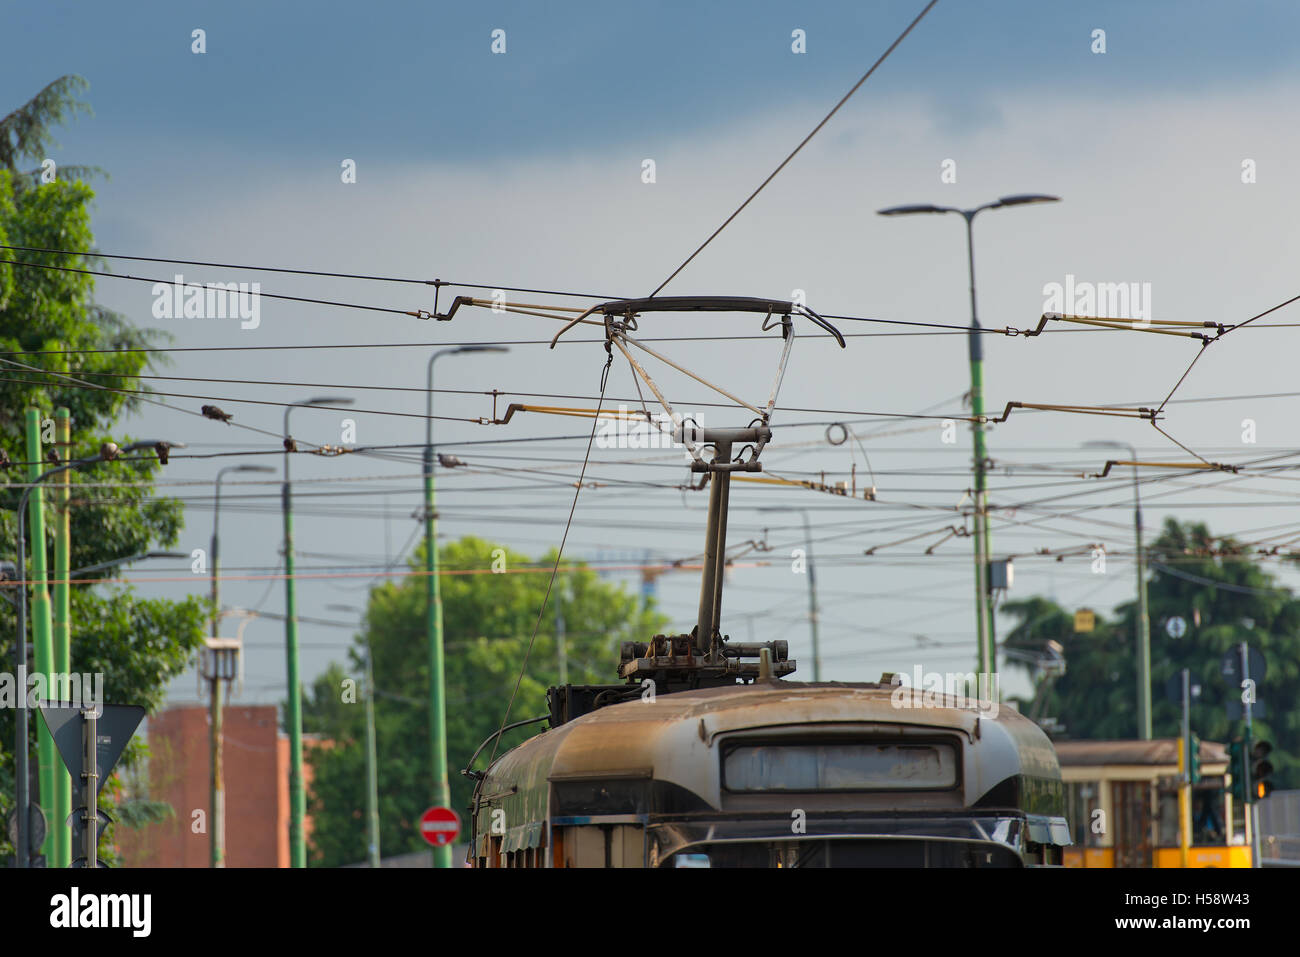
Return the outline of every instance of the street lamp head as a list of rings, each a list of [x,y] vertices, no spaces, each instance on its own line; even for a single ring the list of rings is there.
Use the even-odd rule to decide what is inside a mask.
[[[186,443],[167,440],[157,440],[152,439],[133,442],[119,450],[114,443],[105,443],[101,450],[101,457],[107,460],[115,458],[120,454],[147,449],[151,449],[157,454],[160,464],[167,465],[169,453],[172,448],[186,448]]]
[[[272,467],[261,465],[246,464],[237,466],[231,470],[241,472],[272,473],[276,471]]]
[[[185,443],[176,441],[155,439],[147,439],[133,442],[119,451],[126,453],[147,449],[153,449],[160,445],[164,445],[173,448],[187,448]],[[112,445],[112,443],[106,443],[106,445]]]
[[[1135,447],[1129,443],[1122,442],[1114,440],[1091,440],[1083,443],[1082,447],[1087,448],[1107,448],[1130,452],[1136,459],[1137,455]]]
[[[999,207],[1054,202],[1060,202],[1060,197],[1043,194],[1016,194],[999,198],[994,206]]]
[[[941,213],[955,211],[951,209],[930,204],[917,204],[913,205],[904,205],[878,210],[877,215],[890,216],[926,213]]]
[[[304,406],[329,405],[351,405],[355,401],[351,398],[345,397],[330,397],[318,397],[296,403],[293,405]]]
[[[510,352],[507,347],[491,345],[467,345],[456,348],[453,353],[501,353]]]

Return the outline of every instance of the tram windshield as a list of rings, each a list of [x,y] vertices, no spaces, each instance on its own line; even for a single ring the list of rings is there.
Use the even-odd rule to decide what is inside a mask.
[[[954,787],[957,782],[956,755],[952,745],[937,743],[906,745],[867,743],[825,743],[821,744],[770,744],[737,746],[726,754],[724,769],[726,788],[733,791],[793,791],[939,789]]]
[[[1229,843],[1225,813],[1227,804],[1222,778],[1210,783],[1203,782],[1193,789],[1191,805],[1192,846],[1222,846]],[[1178,789],[1174,784],[1164,783],[1159,789],[1159,847],[1175,847],[1179,846],[1178,825]],[[1244,833],[1244,818],[1239,804],[1234,809],[1233,832],[1238,835]]]

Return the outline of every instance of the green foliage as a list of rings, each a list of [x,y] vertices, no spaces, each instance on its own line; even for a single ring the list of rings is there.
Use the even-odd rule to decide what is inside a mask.
[[[42,162],[57,144],[51,133],[53,127],[61,125],[79,113],[92,113],[89,104],[78,97],[90,86],[85,79],[76,75],[65,75],[48,84],[29,101],[0,120],[0,168],[19,174],[19,164],[25,162]],[[82,178],[98,169],[81,166],[61,166],[58,173],[64,178]],[[39,170],[18,176],[18,188],[39,183]]]
[[[175,816],[174,808],[168,802],[145,799],[133,799],[120,802],[117,809],[117,825],[135,829],[154,823],[159,823]]]
[[[144,353],[115,351],[151,345],[160,335],[134,329],[121,317],[94,304],[91,275],[5,265],[0,263],[0,449],[14,462],[26,462],[25,409],[36,408],[44,419],[62,406],[71,410],[73,449],[59,449],[62,460],[91,456],[108,438],[124,446],[131,440],[114,425],[139,399],[113,389],[142,390],[138,375],[147,367]],[[128,588],[81,585],[72,587],[70,658],[73,671],[104,674],[104,693],[108,702],[141,704],[153,712],[162,702],[167,682],[181,672],[202,638],[207,609],[205,600],[144,600]],[[93,245],[88,208],[94,192],[83,183],[61,181],[18,188],[17,162],[40,157],[51,143],[48,128],[83,106],[73,98],[85,81],[65,76],[0,122],[0,243],[88,251]],[[182,526],[182,504],[155,496],[149,483],[161,467],[151,456],[84,467],[73,472],[72,483],[139,483],[74,492],[71,520],[71,568],[81,568],[175,544]],[[14,711],[0,710],[0,814],[7,816],[14,798]],[[0,558],[16,560],[18,488],[0,487]],[[0,611],[0,669],[12,671],[17,652],[15,607],[5,600]],[[82,268],[95,267],[94,257],[23,253],[23,261]],[[47,493],[47,555],[53,556],[53,513]],[[26,481],[26,469],[20,466],[1,474],[9,481]],[[40,355],[61,349],[108,350],[67,356]],[[0,830],[0,858],[12,854],[6,830]],[[125,767],[143,750],[134,742],[121,760]],[[90,381],[109,388],[90,388],[53,373]],[[115,574],[109,569],[83,577],[89,581]],[[22,358],[4,357],[17,351],[30,353]],[[111,806],[113,789],[103,792]]]
[[[515,685],[544,596],[554,551],[536,562],[506,549],[507,574],[490,574],[495,544],[469,537],[439,548],[441,570],[471,572],[441,576],[446,661],[448,761],[453,804],[464,820],[473,785],[460,771],[480,744],[499,727]],[[418,817],[432,801],[425,579],[414,575],[372,589],[363,628],[351,656],[352,673],[363,676],[365,639],[373,641],[382,854],[388,856],[427,848],[414,827]],[[649,637],[667,624],[663,616],[640,607],[639,599],[583,568],[559,574],[511,713],[511,721],[546,714],[545,688],[558,683],[555,602],[559,602],[566,638],[570,683],[616,683],[619,642]],[[343,671],[336,668],[319,678],[304,704],[304,730],[319,733],[333,744],[309,751],[313,775],[308,807],[312,817],[311,860],[312,866],[336,866],[365,860],[365,721],[361,677],[355,704],[341,704]],[[505,734],[498,755],[542,729],[535,725]],[[410,559],[412,569],[423,569],[422,549]],[[477,761],[481,769],[492,746]]]
[[[1300,696],[1300,602],[1252,557],[1249,550],[1231,539],[1214,537],[1202,523],[1179,524],[1170,518],[1147,554],[1149,615],[1151,639],[1153,736],[1176,737],[1180,734],[1181,704],[1166,697],[1165,686],[1185,667],[1203,692],[1191,709],[1192,728],[1205,740],[1225,743],[1241,732],[1242,722],[1227,719],[1227,701],[1240,698],[1241,689],[1227,683],[1220,672],[1223,655],[1243,641],[1263,653],[1269,666],[1265,679],[1257,682],[1257,698],[1267,704],[1267,719],[1255,719],[1255,738],[1270,738],[1276,749],[1272,758],[1280,787],[1300,787],[1300,710],[1293,705]],[[1117,606],[1113,620],[1097,615],[1095,631],[1075,635],[1072,613],[1041,596],[1002,605],[1001,610],[1019,620],[1004,642],[1009,647],[1035,651],[1051,638],[1063,644],[1067,674],[1039,687],[1041,714],[1057,718],[1071,739],[1136,738],[1136,601]],[[1189,628],[1181,639],[1170,638],[1162,624],[1172,617],[1183,617]]]

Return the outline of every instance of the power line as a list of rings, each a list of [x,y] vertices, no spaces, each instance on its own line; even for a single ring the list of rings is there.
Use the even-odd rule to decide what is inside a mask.
[[[146,397],[149,393],[130,390],[124,390],[85,381],[64,373],[41,369],[12,359],[0,358],[0,363],[18,367],[24,370],[54,376],[78,387],[117,393],[135,397],[138,401],[159,406],[166,409],[189,415],[206,418],[201,412],[176,407],[163,402]],[[231,426],[264,435],[283,438],[276,433],[242,423],[226,422]],[[28,384],[40,384],[24,380],[11,380]]]
[[[525,655],[502,721],[494,739],[492,751],[487,763],[490,768],[507,724],[532,651],[559,568],[562,555],[573,520],[587,465],[596,433],[597,419],[593,418],[592,427],[580,476],[576,486],[568,517],[545,593],[542,600]],[[606,345],[607,358],[601,377],[600,401],[597,406],[597,415],[602,404],[613,359],[612,351]]]
[[[162,354],[196,352],[247,352],[379,349],[400,349],[450,347],[471,345],[550,346],[550,339],[516,339],[512,340],[477,340],[412,343],[408,342],[223,346],[163,347],[71,349],[47,349],[0,351],[0,356],[124,354]],[[918,326],[935,330],[931,332],[842,333],[844,338],[872,338],[968,335],[973,331],[986,335],[1006,335],[1005,327],[982,326],[977,330],[953,325],[847,316],[825,316],[842,320]],[[640,342],[688,342],[771,341],[771,335],[746,335],[637,337]],[[1092,327],[1044,329],[1041,335],[1111,333],[1128,331],[1123,329]],[[603,339],[566,337],[558,341],[558,345],[601,344]],[[1273,323],[1252,327],[1256,329],[1298,328],[1300,323]],[[824,336],[804,336],[812,343],[826,341]],[[1210,400],[1174,400],[1174,404],[1180,401],[1218,401]],[[1121,405],[1136,405],[1140,403],[1110,403]]]
[[[654,297],[674,278],[738,216],[828,122],[902,42],[936,4],[939,0],[931,0],[925,7],[866,72],[817,125],[776,168],[707,239],[650,294],[650,298]]]
[[[87,251],[82,252],[58,249],[0,244],[0,249],[99,259],[112,259],[252,271],[264,271],[277,273],[422,285],[486,289],[592,299],[620,299],[625,297],[496,285],[448,281],[439,279],[433,280],[335,272],[307,269],[196,261],[147,256],[116,254]]]
[[[318,305],[324,305],[402,315],[425,319],[433,316],[425,310],[403,310],[387,307],[295,296],[260,291],[256,294],[260,297]],[[170,286],[174,285],[172,281],[82,268],[61,266],[6,259],[0,259],[1,263],[33,268],[90,275]]]
[[[240,398],[228,396],[166,392],[150,389],[125,389],[84,382],[81,387],[105,390],[131,396],[157,395],[166,397],[205,400],[212,402],[249,404],[278,407],[302,407],[302,403]],[[395,411],[346,407],[347,412],[352,413],[464,422],[475,424],[488,424],[480,419],[439,415],[429,416],[422,413],[408,413]],[[39,386],[46,384],[26,379],[0,376],[0,381]],[[40,374],[62,376],[61,373],[27,367]],[[196,415],[202,414],[171,406],[164,406],[170,409]],[[146,376],[127,376],[105,373],[120,378],[150,378]],[[265,430],[255,429],[263,434],[277,435]],[[13,362],[1,358],[0,362]],[[239,425],[229,421],[227,424]],[[200,379],[194,381],[207,381]]]
[[[342,389],[407,391],[428,394],[431,390],[426,388],[364,385],[332,385],[328,383],[310,383],[152,375],[128,375],[106,372],[79,372],[78,375],[100,375],[112,377],[235,384],[301,387],[336,387]],[[970,417],[954,413],[948,415],[798,407],[782,407],[782,412],[881,418],[969,421]],[[130,395],[152,395],[283,407],[298,404],[276,401],[145,390],[124,389],[86,383],[85,387],[104,389]],[[493,390],[433,389],[435,393],[505,397],[513,396],[591,401],[596,397],[583,394],[562,394]],[[424,414],[348,407],[348,412],[427,419],[431,417]],[[719,408],[734,408],[736,404],[684,399],[676,402],[680,405]],[[474,424],[491,424],[474,418],[443,416],[431,416],[436,420],[459,421]],[[39,374],[67,377],[61,373],[24,365],[26,370]],[[0,381],[32,385],[44,384],[27,379],[0,377]],[[630,405],[639,401],[629,396],[606,400]]]

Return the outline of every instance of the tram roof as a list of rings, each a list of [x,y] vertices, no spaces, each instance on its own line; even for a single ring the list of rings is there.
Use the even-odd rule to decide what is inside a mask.
[[[938,694],[930,706],[892,709],[892,696],[899,690],[898,686],[874,683],[822,682],[801,682],[778,679],[657,695],[654,710],[646,710],[639,700],[604,708],[583,717],[602,722],[658,722],[689,719],[756,708],[775,709],[784,722],[796,714],[809,720],[833,720],[849,709],[843,716],[861,720],[865,717],[854,706],[891,706],[893,720],[909,719],[905,722],[968,729],[976,716],[990,718],[991,703]],[[997,705],[998,715],[1017,714],[1012,707]],[[872,712],[869,719],[887,721],[891,714]],[[920,698],[920,689],[903,688],[909,697],[914,689]]]
[[[653,768],[672,757],[691,739],[711,742],[717,734],[820,725],[862,725],[927,727],[952,730],[976,741],[981,720],[1003,730],[1005,745],[1017,752],[1021,767],[1030,773],[1057,774],[1057,761],[1045,733],[1011,707],[999,705],[994,715],[992,703],[939,695],[922,705],[898,706],[892,698],[901,689],[891,685],[862,683],[803,683],[780,679],[657,695],[653,704],[638,700],[603,707],[529,739],[495,761],[491,773],[517,773],[541,760],[548,765],[546,774],[566,776],[601,768]]]

